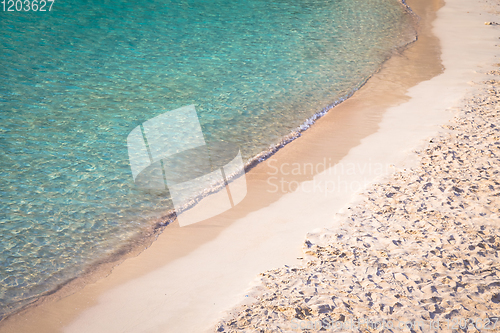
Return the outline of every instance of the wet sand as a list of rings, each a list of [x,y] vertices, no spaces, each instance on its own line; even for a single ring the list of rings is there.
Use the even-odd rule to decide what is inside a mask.
[[[484,21],[494,21],[494,16],[481,7],[481,0],[470,4],[460,0],[451,1],[438,12],[435,29],[431,30],[433,17],[443,4],[439,1],[427,0],[408,4],[422,17],[418,41],[401,53],[396,53],[368,83],[350,99],[336,107],[297,140],[291,143],[268,160],[258,165],[247,174],[248,196],[234,209],[201,223],[181,228],[174,224],[167,227],[154,243],[138,255],[129,257],[109,273],[104,270],[86,284],[53,296],[3,321],[0,325],[0,332],[198,332],[211,329],[226,310],[251,297],[245,297],[245,291],[259,273],[269,269],[298,263],[305,234],[312,229],[333,226],[335,215],[365,186],[396,170],[390,164],[404,165],[415,161],[407,159],[409,151],[424,138],[436,132],[453,114],[447,109],[456,105],[469,86],[468,81],[478,78],[481,67],[491,66],[496,51],[493,39],[498,27],[484,25]],[[327,172],[329,167],[346,166],[335,173]],[[297,163],[303,169],[293,172],[293,163]],[[349,172],[345,170],[353,165],[356,170]],[[300,185],[311,184],[310,191]]]

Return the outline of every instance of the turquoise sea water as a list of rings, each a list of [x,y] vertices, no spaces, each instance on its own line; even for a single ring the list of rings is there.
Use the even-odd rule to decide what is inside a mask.
[[[188,0],[184,1],[157,0],[126,2],[116,0],[60,2],[56,0],[50,12],[0,12],[0,183],[1,194],[0,215],[0,317],[77,275],[88,265],[111,253],[172,206],[168,197],[145,193],[134,187],[127,154],[127,135],[139,124],[169,110],[192,104],[196,106],[205,138],[209,140],[223,140],[238,145],[245,161],[269,147],[317,112],[355,90],[375,71],[394,49],[413,40],[412,18],[396,0],[349,0],[261,1]]]

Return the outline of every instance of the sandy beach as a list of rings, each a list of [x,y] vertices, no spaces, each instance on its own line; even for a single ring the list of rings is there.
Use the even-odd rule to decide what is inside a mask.
[[[415,152],[419,159],[419,166],[397,171],[384,182],[372,186],[362,194],[362,198],[336,217],[335,228],[315,230],[308,234],[304,244],[304,264],[295,266],[287,266],[262,273],[259,286],[249,292],[257,302],[234,309],[215,329],[219,332],[241,332],[346,331],[360,332],[371,331],[451,332],[457,330],[475,332],[485,330],[500,330],[500,187],[498,166],[500,161],[500,70],[489,71],[492,79],[482,82],[480,93],[467,101],[462,110],[444,130],[442,134],[431,139],[426,147]]]
[[[352,318],[378,318],[388,320],[452,320],[456,318],[489,318],[500,317],[500,280],[498,274],[499,185],[496,178],[498,171],[498,75],[500,26],[492,22],[500,22],[499,5],[485,0],[407,1],[419,17],[419,40],[404,50],[398,50],[355,95],[333,109],[299,138],[247,173],[248,195],[236,208],[205,221],[181,228],[175,223],[167,226],[152,244],[100,269],[92,276],[81,279],[0,322],[0,332],[124,332],[289,331],[324,320],[334,323]]]

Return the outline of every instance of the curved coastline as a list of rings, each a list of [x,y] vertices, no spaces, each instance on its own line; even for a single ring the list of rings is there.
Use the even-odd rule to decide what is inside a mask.
[[[156,220],[149,229],[138,235],[117,251],[91,264],[89,268],[85,272],[78,276],[71,279],[52,290],[35,297],[27,304],[5,315],[0,322],[0,329],[4,321],[11,319],[12,316],[17,314],[27,312],[41,304],[46,304],[73,293],[88,284],[96,281],[109,274],[113,267],[130,257],[136,256],[149,247],[162,231],[175,220],[175,212],[172,210],[167,212],[160,220]],[[279,143],[270,145],[269,148],[248,160],[245,164],[245,172],[249,171],[276,154],[280,150],[300,137],[318,121],[339,105],[348,100],[369,82],[372,77],[381,71],[387,62],[394,55],[394,51],[402,51],[406,49],[418,40],[418,33],[415,39],[400,47],[393,50],[393,54],[388,56],[375,72],[368,77],[357,87],[352,90],[347,94],[308,118],[299,126],[281,139]],[[211,194],[219,191],[223,186],[218,185],[206,190],[190,202],[186,204],[185,209],[188,209],[195,205],[201,199]],[[416,16],[404,0],[399,1],[412,15]]]
[[[172,228],[171,231],[180,231],[190,236],[187,240],[196,241],[195,233],[201,234],[209,232],[216,227],[220,230],[214,233],[220,237],[210,239],[201,245],[197,243],[197,247],[179,260],[165,264],[165,260],[151,262],[149,266],[144,262],[164,255],[170,247],[164,246],[174,239],[167,237],[169,233],[163,233],[161,238],[139,257],[126,262],[115,270],[110,277],[101,283],[101,291],[93,294],[88,289],[99,290],[96,286],[90,286],[81,294],[94,295],[90,298],[77,296],[61,301],[59,305],[80,306],[80,311],[73,311],[72,318],[63,318],[64,323],[58,326],[70,332],[84,332],[89,330],[107,332],[124,330],[132,325],[139,330],[164,332],[166,327],[170,331],[202,331],[208,320],[212,320],[221,307],[220,302],[225,305],[234,301],[234,295],[241,292],[248,284],[250,277],[263,271],[262,264],[255,266],[255,261],[242,253],[239,242],[247,241],[247,250],[260,255],[254,257],[267,261],[267,267],[276,267],[288,262],[285,258],[292,259],[296,245],[302,242],[305,234],[304,228],[292,235],[288,233],[284,242],[282,233],[278,233],[278,244],[265,248],[260,237],[267,238],[273,227],[278,227],[285,222],[286,226],[277,231],[289,231],[297,226],[297,220],[315,220],[321,217],[317,208],[322,208],[321,203],[326,204],[324,199],[317,204],[312,203],[317,196],[299,202],[294,194],[282,196],[280,202],[266,203],[260,210],[238,214],[232,213],[239,220],[232,224],[222,219],[214,219],[213,223],[203,223],[192,228]],[[435,73],[432,77],[418,75],[405,86],[403,99],[405,107],[396,107],[400,115],[406,116],[403,126],[411,123],[414,118],[418,119],[417,123],[431,124],[436,127],[445,119],[451,115],[451,111],[446,111],[457,99],[463,96],[464,87],[472,75],[463,73],[492,60],[491,33],[482,40],[483,53],[476,59],[470,59],[471,52],[465,52],[469,57],[464,55],[455,57],[449,39],[462,46],[467,45],[464,38],[456,38],[445,23],[451,23],[454,28],[470,38],[477,37],[483,30],[483,21],[478,28],[477,18],[468,21],[466,12],[471,6],[462,0],[450,1],[451,5],[446,7],[441,11],[438,32],[445,45],[443,49],[444,59],[450,67],[442,76],[437,74],[441,73],[442,63],[438,60],[439,66],[426,74]],[[374,84],[382,82],[387,76],[401,80],[401,76],[407,79],[404,74],[392,72],[388,64],[386,71],[382,71],[361,90],[350,99],[340,105],[336,112],[329,113],[310,130],[305,132],[303,140],[296,140],[286,149],[280,150],[275,156],[289,162],[293,161],[293,157],[301,156],[299,147],[307,149],[320,147],[326,144],[313,139],[318,137],[318,131],[335,136],[333,129],[325,131],[325,124],[330,125],[339,119],[336,115],[349,106],[359,104],[361,96],[368,96],[379,91]],[[378,131],[378,118],[372,114],[376,134],[370,137],[394,138],[393,130],[387,130],[387,120],[384,125],[382,132]],[[359,151],[357,143],[367,136],[352,132],[356,139],[348,142],[352,145],[345,148],[340,157],[346,156],[345,150]],[[235,248],[241,250],[236,261],[229,261],[234,267],[221,266],[223,260],[216,263],[218,256],[233,257]],[[248,174],[254,178],[265,172],[266,163],[260,163]],[[308,211],[301,215],[290,203],[314,210],[314,214]],[[416,74],[420,74],[426,68],[417,60],[418,68]],[[400,104],[401,97],[396,102],[383,104],[385,108]],[[438,108],[441,116],[446,113],[446,118],[436,118],[433,114]],[[259,233],[259,238],[247,239],[252,231]],[[470,23],[469,30],[464,33],[463,22]],[[366,149],[366,141],[373,143],[381,142],[369,139],[361,144]],[[439,1],[430,1],[434,8],[439,7]],[[251,265],[258,268],[252,272],[245,269]],[[143,272],[137,273],[139,267],[150,267]],[[371,147],[373,152],[380,154],[379,147]],[[423,82],[408,92],[408,87],[414,87],[415,82]],[[225,256],[226,247],[230,245],[231,253]],[[246,273],[233,274],[238,269],[244,269]],[[398,142],[396,148],[406,147],[404,143]],[[257,231],[253,224],[250,228],[250,223],[259,224]],[[391,107],[388,115],[395,115]],[[83,305],[77,301],[88,300]],[[453,16],[458,9],[460,15]],[[415,54],[415,49],[407,55]],[[437,106],[429,105],[429,100]],[[33,323],[37,319],[29,318]],[[312,228],[309,223],[305,228]],[[197,271],[200,275],[192,276]],[[164,283],[167,276],[169,283]],[[398,62],[398,58],[390,63]],[[320,209],[324,215],[325,209]],[[400,150],[401,155],[406,151]],[[446,95],[443,102],[443,93]],[[328,217],[327,222],[332,223]],[[227,287],[224,283],[232,285]]]

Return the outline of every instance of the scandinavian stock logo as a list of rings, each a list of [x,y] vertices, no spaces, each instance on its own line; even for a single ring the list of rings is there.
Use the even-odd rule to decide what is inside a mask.
[[[134,182],[139,188],[164,191],[168,190],[174,206],[180,226],[184,226],[205,220],[230,209],[243,200],[247,192],[243,161],[239,149],[232,145],[222,142],[206,144],[196,110],[194,105],[190,105],[164,113],[147,121],[133,129],[128,136],[127,142],[130,165]],[[204,191],[218,185],[222,187],[220,191],[205,196],[201,195]],[[186,210],[186,203],[193,200],[197,201],[196,205],[191,205]]]

